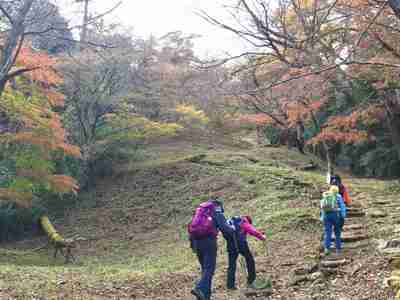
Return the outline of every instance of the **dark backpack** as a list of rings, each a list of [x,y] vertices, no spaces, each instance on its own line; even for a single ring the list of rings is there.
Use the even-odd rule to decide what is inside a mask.
[[[330,183],[331,185],[335,185],[337,186],[341,185],[341,179],[339,175],[332,175],[330,179]]]
[[[344,194],[344,187],[342,183],[341,184],[341,180],[340,176],[336,175],[332,175],[334,176],[331,176],[330,183],[331,185],[335,185],[338,186],[339,190],[339,193],[343,198]]]
[[[242,221],[242,220],[240,216],[236,216],[229,218],[227,221],[228,225],[233,228],[236,232],[239,232],[240,230],[240,225]]]
[[[205,238],[206,237],[216,235],[217,233],[212,216],[216,205],[213,201],[208,201],[199,205],[196,209],[194,213],[191,221],[188,225],[188,231],[190,238],[197,239]]]

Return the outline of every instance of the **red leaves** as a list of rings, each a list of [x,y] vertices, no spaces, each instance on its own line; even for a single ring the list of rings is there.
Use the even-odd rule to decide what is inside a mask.
[[[67,143],[66,139],[67,135],[62,123],[60,115],[52,109],[56,106],[63,106],[65,96],[55,90],[56,86],[62,83],[62,78],[55,70],[56,59],[50,57],[44,52],[35,51],[28,46],[24,46],[18,56],[15,69],[24,69],[32,71],[22,73],[13,85],[8,85],[3,95],[3,103],[0,107],[2,112],[12,117],[17,125],[14,130],[0,136],[6,141],[17,145],[26,151],[32,151],[32,161],[40,161],[40,164],[25,165],[16,167],[16,179],[24,183],[24,190],[19,185],[14,190],[12,186],[6,189],[0,189],[0,198],[20,202],[24,205],[29,206],[33,195],[31,191],[35,185],[42,185],[58,193],[77,193],[79,189],[77,181],[70,176],[57,174],[53,175],[52,161],[58,159],[60,155],[69,155],[77,157],[82,155],[79,147]],[[11,159],[18,161],[20,154],[16,153]]]
[[[259,125],[271,123],[275,122],[273,120],[273,119],[265,114],[261,113],[257,113],[253,114],[244,114],[239,117],[239,121],[241,122]]]
[[[319,134],[311,139],[306,143],[311,144],[316,144],[322,141],[333,141],[346,144],[359,143],[372,139],[374,137],[370,137],[366,131],[353,130],[351,129],[346,131],[342,131],[337,129],[328,128],[324,128]]]
[[[321,141],[332,141],[350,144],[353,143],[359,143],[367,141],[371,141],[375,139],[375,137],[370,135],[365,129],[360,129],[362,125],[369,127],[379,122],[385,117],[384,109],[380,105],[369,106],[369,107],[360,109],[351,113],[350,115],[342,116],[335,116],[328,119],[325,126],[318,135],[311,139],[308,143],[315,144]]]
[[[25,73],[32,81],[39,82],[48,85],[48,86],[55,85],[62,83],[62,78],[56,71],[54,67],[57,63],[57,59],[51,57],[44,52],[38,51],[34,51],[29,45],[25,45],[21,50],[17,58],[16,64],[17,68],[26,68],[33,69],[32,71]]]
[[[63,175],[53,175],[48,178],[49,183],[52,187],[52,190],[61,193],[69,193],[71,192],[75,194],[79,191],[79,186],[76,180],[69,176]]]

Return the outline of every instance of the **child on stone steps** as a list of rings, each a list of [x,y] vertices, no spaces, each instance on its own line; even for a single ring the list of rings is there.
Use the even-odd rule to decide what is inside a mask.
[[[324,251],[325,255],[329,255],[332,239],[332,234],[334,229],[335,235],[336,252],[339,253],[341,249],[341,234],[343,221],[346,216],[346,207],[342,198],[339,192],[339,188],[335,185],[332,185],[328,191],[323,193],[323,196],[320,203],[321,209],[321,219],[323,223],[324,229]]]

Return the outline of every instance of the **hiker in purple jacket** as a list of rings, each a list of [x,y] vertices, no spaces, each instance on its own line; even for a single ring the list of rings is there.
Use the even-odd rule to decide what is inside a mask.
[[[233,229],[227,225],[224,213],[222,199],[211,198],[210,200],[202,204],[196,209],[191,222],[188,226],[189,237],[191,242],[191,247],[196,254],[201,267],[201,278],[197,283],[191,293],[195,296],[197,300],[210,300],[211,296],[212,280],[216,267],[217,247],[217,238],[219,231],[226,233],[232,233]]]

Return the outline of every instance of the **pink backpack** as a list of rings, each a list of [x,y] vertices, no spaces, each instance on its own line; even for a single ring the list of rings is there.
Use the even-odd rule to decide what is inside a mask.
[[[218,232],[216,230],[212,216],[213,211],[216,206],[213,202],[208,201],[199,205],[196,209],[194,213],[191,221],[188,225],[188,232],[190,237],[195,239],[199,239],[204,238],[210,236],[216,236]]]

